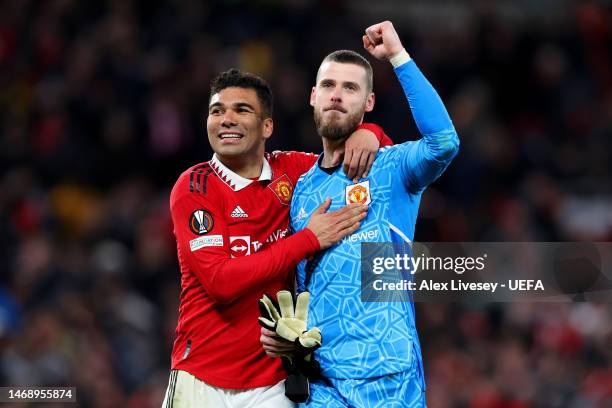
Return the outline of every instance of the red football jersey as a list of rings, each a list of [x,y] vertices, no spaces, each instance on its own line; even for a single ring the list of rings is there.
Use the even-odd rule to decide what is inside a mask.
[[[268,358],[259,342],[258,301],[264,293],[275,294],[280,290],[293,286],[292,270],[302,258],[315,253],[319,248],[318,240],[310,230],[304,230],[269,246],[288,234],[290,201],[297,179],[315,163],[317,155],[294,152],[276,152],[266,155],[259,180],[246,179],[231,171],[214,156],[210,161],[190,168],[180,176],[172,191],[170,201],[180,267],[182,288],[179,311],[179,319],[172,356],[172,368],[183,370],[212,385],[233,389],[252,388],[274,384],[286,377],[278,359]]]
[[[211,161],[194,166],[182,173],[171,192],[170,204],[181,274],[181,289],[178,322],[172,356],[172,368],[187,371],[199,379],[214,386],[231,389],[242,389],[273,385],[286,377],[278,358],[269,358],[264,352],[259,339],[260,335],[258,301],[265,292],[273,296],[280,290],[294,287],[293,270],[300,260],[315,253],[319,248],[318,240],[310,230],[306,229],[288,237],[289,212],[293,189],[299,177],[315,163],[317,155],[295,152],[275,152],[271,154],[266,153],[261,175],[258,180],[245,179],[227,168],[214,155]],[[391,141],[377,125],[362,123],[361,128],[369,129],[376,134],[381,146],[392,145]]]

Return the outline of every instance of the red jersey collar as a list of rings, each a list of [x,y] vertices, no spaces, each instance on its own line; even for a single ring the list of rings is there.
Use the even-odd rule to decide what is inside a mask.
[[[220,161],[215,153],[210,161],[210,165],[222,181],[234,191],[239,191],[250,185],[253,181],[237,174],[227,167]],[[272,178],[272,169],[265,156],[263,159],[263,165],[261,173],[257,181],[270,181]]]

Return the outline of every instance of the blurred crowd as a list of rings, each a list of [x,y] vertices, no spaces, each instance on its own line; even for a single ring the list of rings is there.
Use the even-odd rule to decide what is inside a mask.
[[[415,239],[421,241],[608,241],[612,240],[612,10],[609,2],[488,2],[316,1],[312,0],[140,1],[0,1],[0,385],[75,385],[80,407],[159,407],[167,381],[179,297],[179,275],[168,205],[169,190],[181,171],[212,156],[205,133],[209,82],[216,73],[235,66],[261,75],[270,81],[275,95],[275,131],[268,149],[321,150],[307,99],[321,58],[339,48],[360,49],[364,27],[391,18],[408,50],[444,99],[461,139],[461,151],[444,176],[424,194]],[[430,408],[612,407],[612,303],[419,304],[417,322],[423,346]],[[365,120],[381,124],[396,143],[419,137],[402,92],[388,64],[373,61],[377,107]]]

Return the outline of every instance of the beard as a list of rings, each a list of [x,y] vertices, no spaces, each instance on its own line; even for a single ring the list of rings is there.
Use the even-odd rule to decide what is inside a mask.
[[[364,109],[361,109],[349,114],[344,121],[330,119],[326,121],[323,116],[324,112],[314,108],[314,119],[318,134],[322,137],[331,140],[342,140],[347,138],[350,134],[354,132],[363,117]]]

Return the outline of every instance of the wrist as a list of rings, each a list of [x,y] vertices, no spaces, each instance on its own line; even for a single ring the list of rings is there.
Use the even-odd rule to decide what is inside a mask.
[[[394,54],[389,58],[389,62],[393,65],[394,69],[410,61],[411,59],[410,55],[408,53],[405,49],[406,48],[402,48],[401,51],[397,52]]]
[[[305,238],[305,242],[304,243],[306,247],[307,252],[306,257],[313,255],[321,249],[321,244],[318,238],[314,232],[308,226],[301,231],[296,234],[296,235],[301,233]]]

